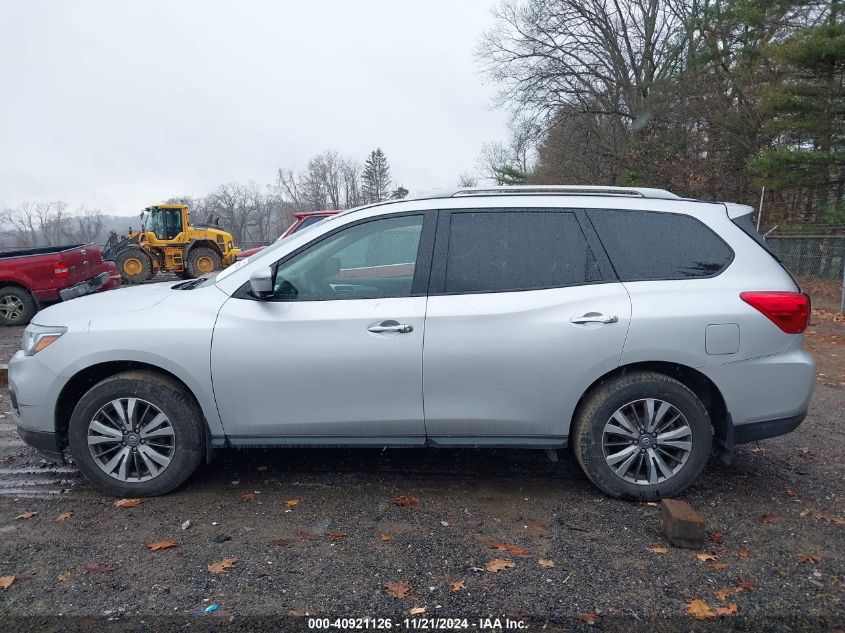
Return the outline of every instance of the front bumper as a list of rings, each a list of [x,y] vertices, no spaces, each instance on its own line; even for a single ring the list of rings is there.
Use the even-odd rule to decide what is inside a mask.
[[[61,300],[66,301],[95,292],[105,286],[110,280],[110,275],[107,270],[99,274],[71,287],[63,289],[58,293]]]
[[[22,428],[18,426],[18,433],[21,439],[28,445],[34,448],[47,459],[53,462],[61,464],[65,462],[63,449],[58,436],[55,432],[37,431]]]

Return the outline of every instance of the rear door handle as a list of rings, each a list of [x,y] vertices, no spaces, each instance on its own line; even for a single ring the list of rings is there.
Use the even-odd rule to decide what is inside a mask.
[[[374,324],[368,327],[368,331],[372,333],[398,333],[402,334],[411,333],[413,330],[413,325],[407,324],[401,324],[394,320],[385,320],[378,324]]]
[[[606,315],[593,312],[584,314],[583,316],[574,317],[570,319],[570,323],[577,324],[595,323],[608,324],[618,322],[618,316],[614,315]]]

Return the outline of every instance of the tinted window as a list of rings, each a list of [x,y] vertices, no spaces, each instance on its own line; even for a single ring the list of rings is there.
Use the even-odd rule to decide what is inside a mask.
[[[659,212],[602,210],[590,210],[588,214],[603,244],[620,279],[625,281],[694,278],[712,276],[722,271],[732,260],[733,254],[729,247],[712,231],[698,220],[689,216]]]
[[[600,280],[596,263],[577,220],[572,213],[557,211],[491,211],[487,212],[455,212],[451,214],[449,242],[446,270],[445,291],[451,293],[511,291],[557,287]]]
[[[376,220],[348,227],[317,243],[277,266],[274,299],[284,301],[295,301],[403,297],[410,295],[415,271],[415,266],[423,222],[423,215]]]

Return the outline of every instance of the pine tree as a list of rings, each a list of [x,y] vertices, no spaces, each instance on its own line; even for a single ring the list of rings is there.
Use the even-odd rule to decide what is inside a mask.
[[[770,117],[765,126],[773,136],[772,144],[751,160],[750,165],[765,185],[774,188],[803,190],[808,193],[808,207],[819,206],[831,214],[842,213],[845,179],[845,25],[843,21],[842,0],[832,0],[828,19],[820,25],[803,29],[772,49],[772,56],[786,74],[786,80],[767,91],[763,103],[763,113]]]
[[[364,167],[362,175],[362,191],[365,203],[370,203],[379,202],[388,199],[390,195],[390,186],[391,182],[389,166],[385,155],[381,149],[377,148],[376,150],[372,151],[364,163]]]

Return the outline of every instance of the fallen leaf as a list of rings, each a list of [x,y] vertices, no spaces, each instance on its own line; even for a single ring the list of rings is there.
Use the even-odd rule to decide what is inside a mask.
[[[797,495],[797,491],[791,486],[786,484],[785,489],[785,493],[790,497],[796,497]]]
[[[284,504],[287,509],[291,509],[299,505],[300,501],[299,499],[289,499],[284,502]]]
[[[498,558],[490,561],[485,564],[486,571],[493,572],[497,572],[503,570],[514,568],[515,564],[511,560],[507,559],[502,559]]]
[[[536,523],[532,525],[532,531],[539,533],[544,533],[548,531],[551,525],[542,523]]]
[[[215,574],[224,573],[235,566],[238,560],[235,556],[230,558],[227,558],[220,561],[215,561],[211,563],[207,566],[208,571]]]
[[[722,587],[714,591],[714,594],[718,600],[723,601],[723,602],[736,593],[741,590],[734,587]]]
[[[757,585],[750,581],[744,581],[736,583],[736,588],[740,590],[751,591],[756,591]]]
[[[845,525],[845,519],[834,517],[811,509],[801,513],[802,516],[809,514],[814,518],[818,520],[828,522],[834,525],[841,526]]]
[[[329,536],[333,538],[342,538],[347,537],[347,533],[343,531],[335,530],[334,531],[330,531],[326,533],[328,537]]]
[[[27,519],[37,515],[39,513],[36,511],[26,511],[24,512],[23,512],[19,515],[14,518],[16,519]]]
[[[722,533],[717,531],[709,532],[709,540],[716,544],[724,544],[724,537]]]
[[[395,582],[386,582],[385,587],[388,593],[395,598],[406,598],[411,594],[412,590],[410,583],[405,580],[399,580]]]
[[[710,563],[712,564],[708,565],[714,569],[719,570],[728,569],[729,565],[725,563],[718,562],[716,563]]]
[[[90,574],[94,574],[109,573],[115,571],[115,568],[109,564],[105,563],[90,563],[85,565],[85,569],[86,573]]]
[[[799,554],[797,558],[799,563],[817,563],[821,560],[818,555],[810,554]]]
[[[750,551],[747,549],[743,548],[739,550],[738,555],[739,557],[748,558],[750,555]]]
[[[591,612],[583,612],[578,614],[578,618],[581,622],[586,624],[591,625],[598,621],[599,617],[597,613]]]
[[[246,501],[250,501],[255,499],[256,497],[256,493],[254,492],[246,492],[241,495],[241,499]]]
[[[147,545],[148,549],[152,551],[156,551],[164,549],[168,549],[177,547],[180,545],[175,541],[170,539],[167,539],[155,542],[154,542]]]
[[[687,614],[691,615],[697,619],[707,619],[715,616],[711,608],[706,603],[699,599],[694,599],[686,605],[686,610]]]
[[[71,574],[69,571],[65,571],[57,576],[58,581],[60,582],[64,582],[68,580],[71,576]]]
[[[404,507],[417,506],[419,503],[419,499],[416,497],[402,495],[404,496],[397,496],[394,500],[394,504],[400,507]]]
[[[452,592],[457,592],[465,588],[465,582],[463,581],[455,581],[451,583],[450,583],[449,587]]]
[[[704,562],[712,560],[717,560],[718,556],[714,554],[710,553],[700,553],[695,556],[699,561]]]
[[[538,560],[539,567],[547,569],[556,567],[555,566],[555,564],[553,560],[549,559],[542,559],[542,558]]]
[[[305,617],[309,615],[309,611],[308,610],[300,609],[296,609],[288,611],[288,615],[290,616],[297,617]]]
[[[518,556],[527,556],[527,552],[521,547],[509,544],[488,539],[486,542],[489,548],[499,551],[505,551]]]
[[[384,542],[387,542],[392,540],[392,537],[384,533],[380,533],[380,540]]]
[[[291,545],[295,542],[295,539],[291,539],[279,539],[271,540],[267,545],[274,547],[279,547]]]
[[[716,607],[714,610],[714,615],[719,617],[724,616],[728,616],[737,614],[738,610],[738,606],[736,603],[732,603],[725,607]]]
[[[414,607],[409,610],[409,614],[413,616],[424,614],[426,611],[426,607]]]
[[[15,580],[15,575],[9,575],[0,577],[0,589],[6,590],[12,585]]]
[[[66,512],[61,512],[58,516],[56,520],[56,522],[62,523],[74,515],[74,511],[64,511]]]
[[[774,515],[768,513],[766,514],[761,515],[759,519],[761,523],[768,524],[770,524],[775,523],[776,519]]]
[[[702,600],[696,599],[689,602],[686,606],[686,610],[687,614],[691,615],[697,619],[702,620],[722,616],[735,615],[738,610],[737,604],[733,603],[725,607],[720,607],[712,608]]]
[[[118,507],[127,508],[133,508],[139,506],[143,501],[142,499],[134,498],[125,498],[116,501],[112,504]]]
[[[668,548],[662,547],[654,547],[650,548],[646,548],[651,552],[657,554],[665,554],[669,552]]]
[[[306,531],[297,531],[294,536],[298,539],[303,541],[307,541],[316,540],[320,539],[320,535],[312,532]]]

